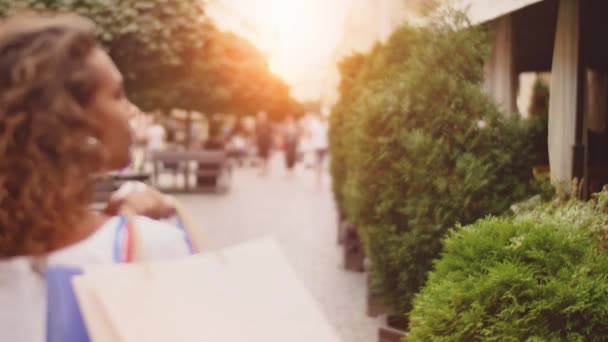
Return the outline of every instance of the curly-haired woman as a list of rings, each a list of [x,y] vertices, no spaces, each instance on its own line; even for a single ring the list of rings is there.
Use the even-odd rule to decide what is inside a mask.
[[[132,105],[125,96],[121,74],[95,40],[93,23],[74,15],[49,16],[37,15],[21,15],[0,22],[0,308],[0,341],[44,342],[46,301],[44,267],[57,264],[78,266],[113,262],[112,246],[119,218],[97,213],[89,209],[92,192],[90,181],[93,175],[127,166],[130,158],[131,135],[128,122],[132,114]],[[188,254],[180,231],[143,217],[136,217],[136,225],[143,244],[142,251],[148,258],[167,258]]]

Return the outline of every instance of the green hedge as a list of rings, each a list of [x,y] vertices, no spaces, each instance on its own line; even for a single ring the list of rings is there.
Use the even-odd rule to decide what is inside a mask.
[[[330,172],[332,176],[332,183],[334,198],[340,214],[345,215],[344,201],[342,191],[347,175],[348,170],[347,163],[348,151],[349,125],[350,121],[349,113],[351,113],[349,104],[357,84],[362,72],[368,62],[369,56],[357,54],[342,61],[339,66],[340,73],[342,77],[340,87],[341,101],[332,108],[332,112],[329,121],[329,129],[330,151],[331,156],[330,165]]]
[[[603,193],[598,201],[587,203],[571,201],[563,205],[554,203],[508,218],[489,218],[453,231],[446,240],[442,258],[437,262],[427,284],[416,298],[411,317],[410,334],[406,341],[603,341],[608,339],[608,256],[605,243],[608,216],[605,212],[607,194]]]
[[[340,101],[332,108],[329,131],[331,161],[330,170],[332,178],[333,193],[339,212],[348,218],[354,216],[348,214],[349,195],[345,194],[346,190],[345,184],[355,166],[352,151],[357,132],[358,100],[368,92],[381,84],[383,77],[390,74],[392,67],[402,62],[408,54],[408,43],[399,40],[410,35],[404,34],[410,27],[403,27],[394,34],[387,46],[378,44],[367,54],[355,54],[344,59],[339,65],[341,80],[339,89]]]
[[[333,118],[332,126],[343,125],[339,154],[332,146],[332,157],[341,162],[342,170],[335,182],[338,204],[346,212],[348,219],[359,226],[367,253],[372,262],[371,285],[381,300],[399,312],[409,313],[414,296],[425,281],[433,261],[441,252],[441,240],[448,229],[458,223],[469,224],[486,215],[503,213],[513,203],[529,197],[536,191],[532,181],[531,169],[536,158],[529,140],[530,133],[527,123],[517,119],[505,119],[482,89],[483,62],[488,53],[487,36],[481,28],[469,28],[463,14],[451,13],[422,28],[405,27],[396,32],[387,43],[373,51],[365,64],[368,71],[338,104],[340,115]]]

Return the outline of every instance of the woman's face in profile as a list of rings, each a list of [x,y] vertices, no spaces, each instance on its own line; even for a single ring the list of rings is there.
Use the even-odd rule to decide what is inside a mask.
[[[106,149],[108,156],[106,168],[110,170],[115,170],[128,166],[131,160],[130,151],[132,136],[129,122],[136,114],[131,103],[126,97],[123,84],[123,77],[107,54],[100,48],[96,48],[88,59],[92,68],[96,69],[99,80],[96,90],[86,108],[87,114],[93,117],[99,133],[99,141]]]

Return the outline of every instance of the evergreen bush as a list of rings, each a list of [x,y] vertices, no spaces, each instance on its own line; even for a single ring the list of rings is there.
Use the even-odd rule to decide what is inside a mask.
[[[350,106],[352,99],[352,95],[355,91],[358,76],[369,58],[369,55],[355,54],[342,61],[339,65],[341,77],[340,90],[340,100],[332,109],[329,121],[330,161],[330,171],[332,178],[332,188],[336,205],[341,216],[345,216],[342,190],[347,176],[348,168],[347,162],[349,130],[347,120],[351,121],[349,115],[351,113]]]
[[[348,175],[356,166],[352,157],[356,132],[357,119],[360,109],[359,100],[369,94],[378,91],[384,77],[390,76],[394,69],[407,58],[409,51],[408,36],[407,32],[411,27],[405,26],[394,33],[386,44],[378,44],[369,52],[365,54],[355,54],[344,59],[339,65],[341,80],[339,88],[340,99],[333,108],[330,118],[330,127],[329,131],[331,162],[330,168],[334,197],[339,211],[343,216],[353,218],[347,213],[349,197],[345,194]]]
[[[506,119],[482,89],[483,62],[489,51],[486,34],[481,27],[469,27],[466,17],[459,12],[435,18],[429,26],[415,28],[406,26],[394,34],[385,46],[381,46],[369,62],[371,72],[348,99],[343,113],[348,143],[343,145],[346,174],[338,183],[342,204],[349,219],[360,228],[366,251],[371,260],[371,287],[382,301],[401,313],[409,313],[414,296],[425,281],[433,260],[440,254],[443,235],[457,223],[469,224],[489,214],[502,214],[513,203],[535,194],[531,170],[535,158],[527,123],[517,118]]]
[[[532,210],[525,210],[512,217],[483,219],[472,225],[455,229],[445,240],[444,251],[426,285],[417,296],[410,317],[410,333],[406,341],[601,341],[608,339],[608,256],[605,243],[608,221],[605,209],[608,195],[603,192],[596,200],[586,203],[573,200],[564,203],[543,205]]]

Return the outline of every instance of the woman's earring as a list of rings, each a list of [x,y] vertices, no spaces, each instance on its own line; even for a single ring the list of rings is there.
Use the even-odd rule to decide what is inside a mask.
[[[100,142],[96,137],[92,136],[88,136],[86,139],[86,141],[87,145],[91,147],[95,147],[99,146]]]

